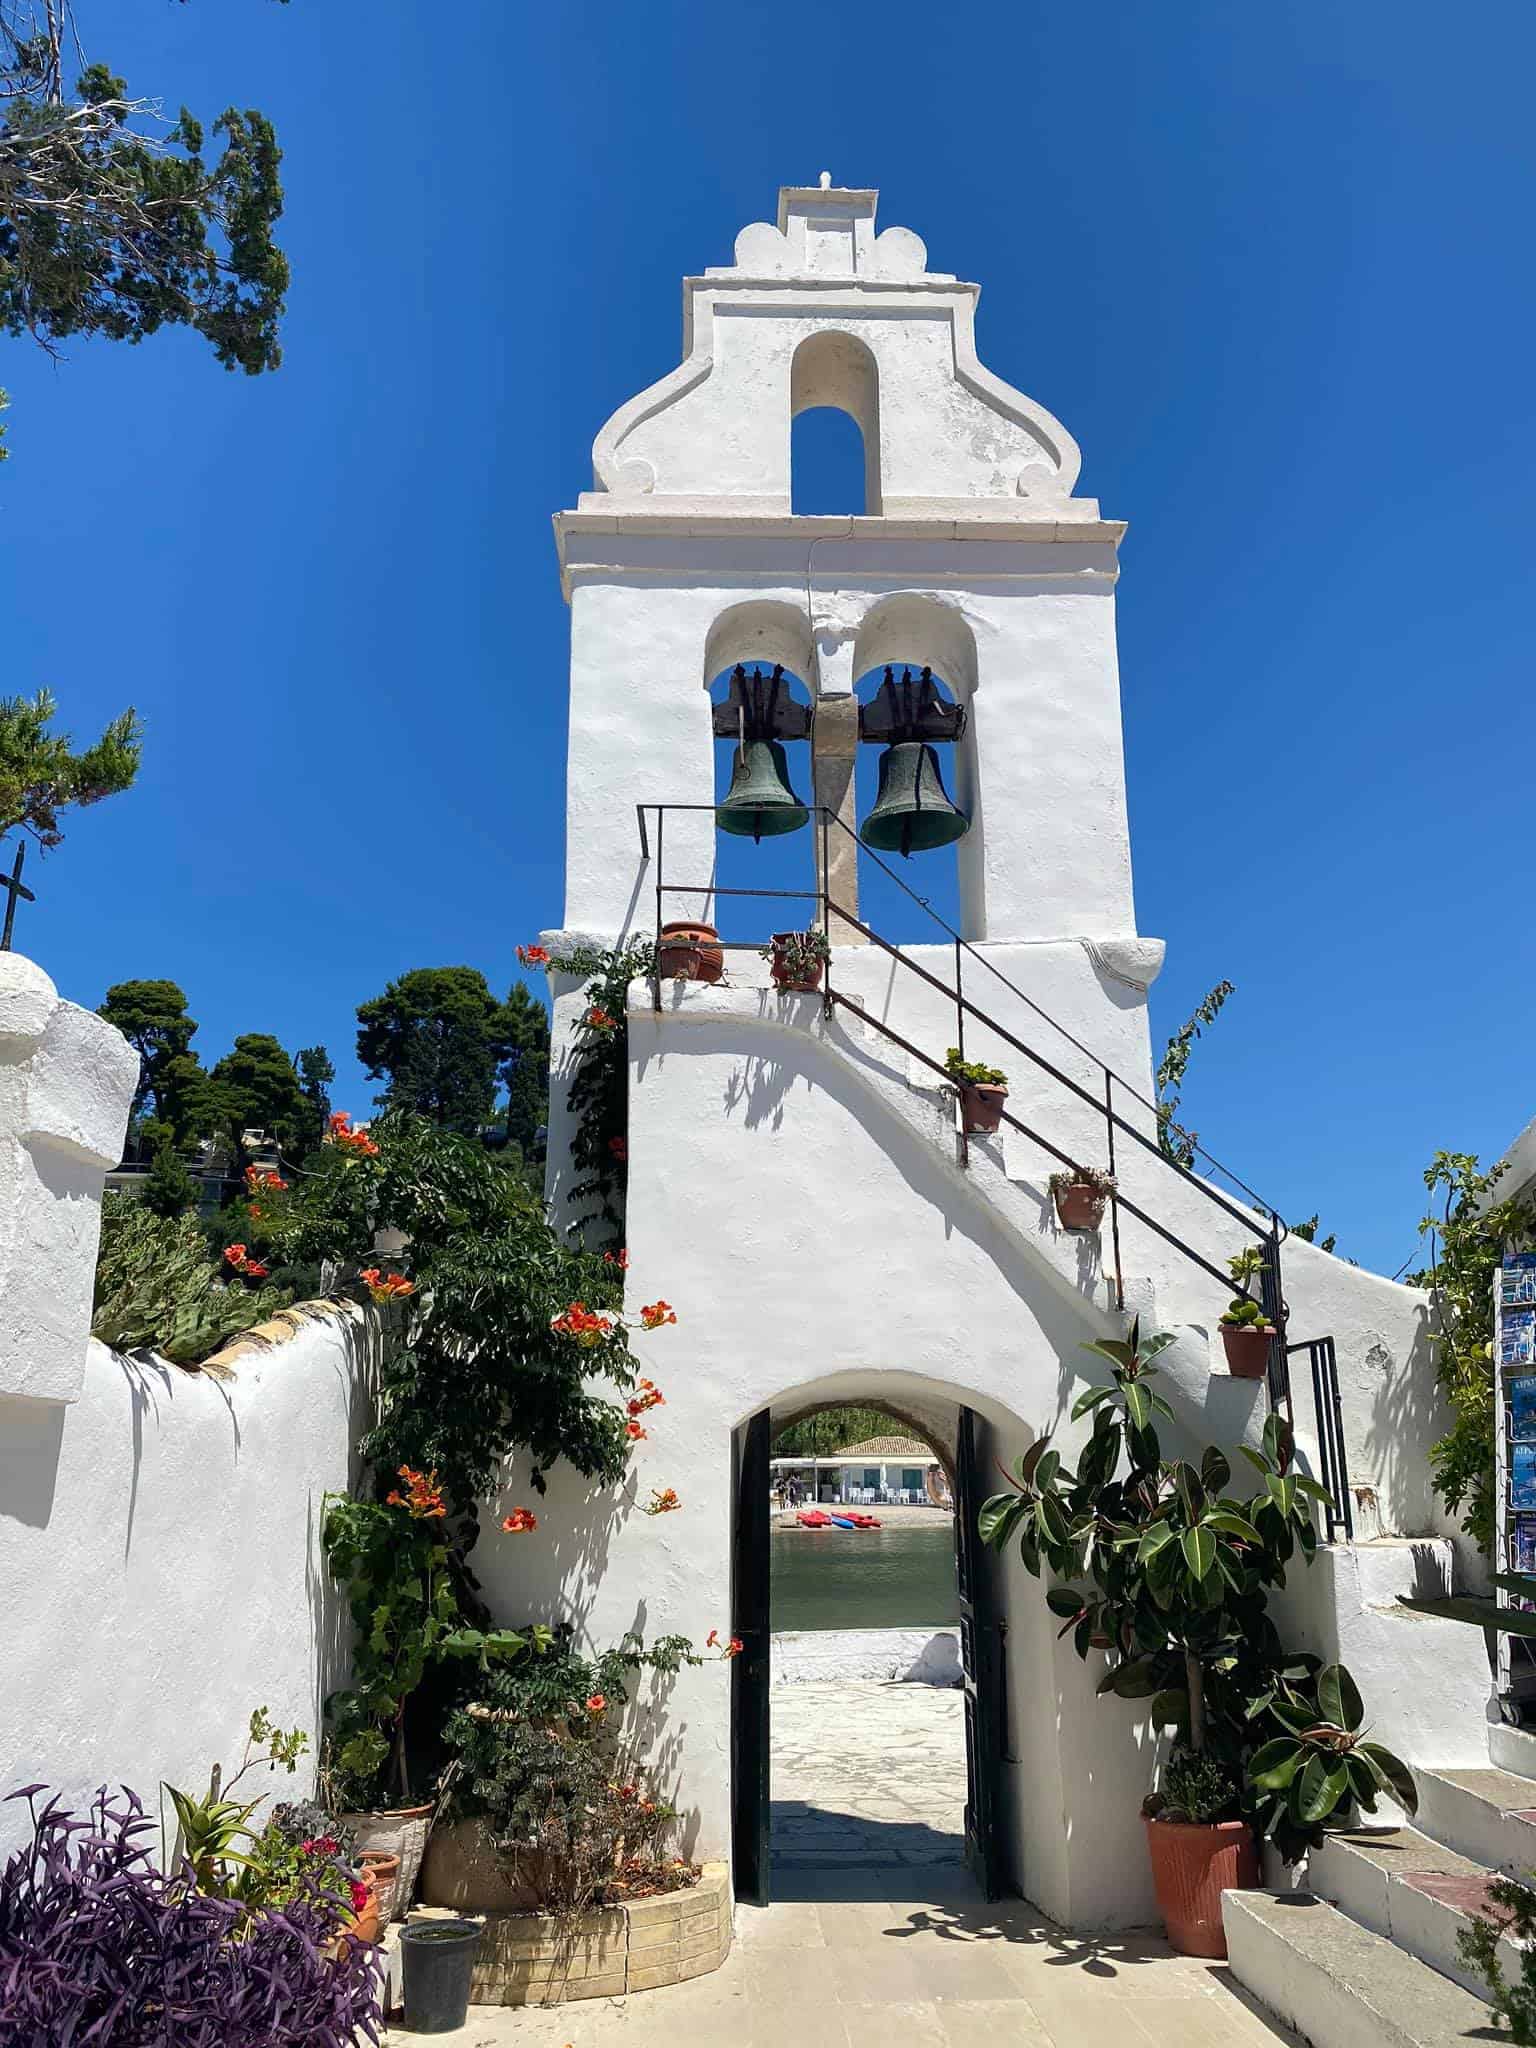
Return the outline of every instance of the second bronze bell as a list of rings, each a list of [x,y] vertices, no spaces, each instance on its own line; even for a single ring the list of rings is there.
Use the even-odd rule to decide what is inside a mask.
[[[970,821],[947,797],[935,748],[921,741],[902,741],[887,747],[880,757],[878,796],[859,833],[862,842],[873,849],[906,855],[947,845],[965,836]]]
[[[785,749],[779,741],[749,738],[737,748],[730,789],[717,811],[717,822],[721,831],[758,840],[798,830],[808,822],[810,811],[790,787]]]

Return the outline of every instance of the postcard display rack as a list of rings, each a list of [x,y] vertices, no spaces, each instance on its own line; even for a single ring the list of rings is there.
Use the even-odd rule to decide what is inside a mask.
[[[1496,1281],[1494,1351],[1496,1362],[1497,1553],[1503,1571],[1536,1575],[1536,1251],[1506,1253]],[[1497,1691],[1503,1714],[1512,1721],[1536,1716],[1536,1640],[1500,1633],[1497,1637]],[[1499,1605],[1536,1608],[1536,1603],[1499,1589]]]

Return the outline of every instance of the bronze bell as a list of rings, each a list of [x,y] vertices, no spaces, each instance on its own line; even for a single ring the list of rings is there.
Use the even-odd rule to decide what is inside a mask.
[[[888,746],[880,756],[878,796],[858,835],[863,843],[875,850],[898,852],[904,856],[950,844],[966,834],[970,820],[951,803],[943,784],[937,753],[931,744],[907,739]]]
[[[737,747],[730,790],[715,814],[721,831],[758,840],[765,836],[776,836],[797,830],[808,822],[809,812],[790,786],[784,745],[774,739],[747,739]]]

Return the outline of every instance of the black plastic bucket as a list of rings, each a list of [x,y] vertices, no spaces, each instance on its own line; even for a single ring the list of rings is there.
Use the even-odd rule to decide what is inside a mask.
[[[401,1931],[405,2020],[408,2031],[441,2034],[466,2025],[473,1965],[481,1933],[481,1923],[460,1918],[411,1921]]]

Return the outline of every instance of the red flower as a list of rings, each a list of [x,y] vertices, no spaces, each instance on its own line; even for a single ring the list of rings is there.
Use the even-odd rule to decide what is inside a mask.
[[[589,1028],[599,1031],[608,1031],[616,1028],[618,1020],[600,1006],[595,1004],[587,1011],[584,1022]]]
[[[537,1518],[533,1512],[526,1508],[517,1508],[505,1517],[500,1526],[505,1533],[524,1533],[537,1528]]]
[[[621,1270],[627,1270],[629,1263],[629,1257],[627,1249],[623,1249],[616,1255],[609,1250],[603,1254],[604,1262],[616,1266]]]
[[[647,1436],[647,1432],[637,1420],[630,1419],[626,1424],[626,1436],[633,1441],[644,1440]]]
[[[719,1638],[717,1629],[712,1628],[709,1633],[706,1639],[706,1648],[712,1648],[716,1646]]]
[[[317,1855],[334,1856],[339,1852],[339,1841],[329,1834],[308,1839],[301,1843],[301,1853],[307,1856]]]
[[[643,1510],[647,1515],[654,1516],[678,1510],[682,1504],[675,1490],[671,1488],[663,1490],[652,1488],[652,1499]]]
[[[551,1319],[551,1329],[557,1334],[571,1337],[584,1348],[593,1348],[602,1343],[611,1335],[614,1326],[611,1318],[586,1309],[585,1304],[578,1301],[570,1304],[562,1313]]]
[[[550,960],[549,952],[539,944],[519,945],[515,948],[517,958],[524,966],[547,966]]]
[[[633,1784],[626,1784],[616,1788],[617,1797],[621,1800],[629,1800],[635,1798],[637,1787]]]
[[[403,1299],[415,1292],[415,1283],[404,1276],[396,1273],[384,1274],[376,1267],[360,1270],[359,1278],[366,1287],[375,1303],[384,1304],[395,1299]]]
[[[615,1159],[622,1163],[627,1163],[627,1141],[623,1136],[615,1135],[608,1140],[608,1148]]]
[[[349,1887],[353,1914],[360,1917],[368,1905],[372,1894],[371,1887],[357,1880],[351,1880]]]
[[[734,1658],[742,1653],[744,1646],[741,1639],[732,1636],[723,1653],[726,1659]]]
[[[386,1497],[386,1504],[407,1507],[413,1520],[441,1518],[446,1515],[446,1507],[437,1482],[436,1469],[423,1474],[403,1464],[399,1469],[399,1476],[407,1480],[408,1494],[403,1497],[396,1489]]]
[[[654,1330],[666,1324],[675,1324],[677,1320],[676,1313],[665,1300],[659,1300],[652,1304],[640,1308],[640,1316],[643,1327],[647,1330]]]
[[[606,1710],[608,1703],[605,1696],[601,1693],[595,1693],[586,1699],[585,1706],[588,1713],[595,1716],[603,1714]]]
[[[247,1246],[243,1243],[235,1243],[226,1247],[223,1255],[224,1259],[235,1271],[243,1270],[247,1257]]]
[[[258,1261],[248,1260],[241,1269],[246,1277],[259,1280],[268,1277],[269,1269],[266,1265]]]

